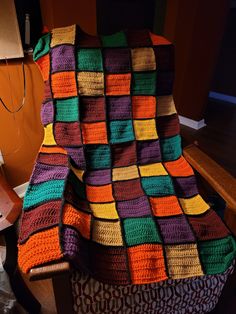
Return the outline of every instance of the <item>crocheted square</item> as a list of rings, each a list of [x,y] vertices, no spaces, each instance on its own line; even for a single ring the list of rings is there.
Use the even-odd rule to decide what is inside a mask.
[[[41,109],[41,120],[44,126],[50,123],[53,123],[54,119],[54,106],[52,101],[48,101],[48,102],[43,103]]]
[[[57,100],[55,101],[56,113],[55,117],[56,121],[63,122],[71,122],[78,121],[79,119],[79,99],[76,97],[72,97],[74,98],[63,99]]]
[[[73,46],[65,45],[61,45],[51,49],[51,57],[52,73],[56,72],[65,71],[71,71],[69,70],[75,71],[75,63],[74,52],[74,48]]]
[[[78,230],[81,235],[86,239],[90,239],[91,219],[91,215],[84,212],[80,211],[75,208],[70,204],[66,203],[63,208],[62,221],[63,224],[71,226]]]
[[[56,98],[64,98],[68,97],[77,96],[77,89],[75,77],[75,73],[73,72],[58,72],[51,75],[51,79],[52,91],[55,99]]]
[[[197,215],[201,214],[205,212],[209,209],[209,205],[205,202],[199,194],[195,196],[192,196],[194,197],[183,199],[185,198],[179,198],[180,203],[183,210],[185,214],[192,215]]]
[[[97,122],[95,123],[81,123],[82,134],[83,138],[83,143],[86,144],[106,144],[108,143],[106,127],[106,123],[104,122]]]
[[[174,177],[173,180],[175,190],[178,197],[185,198],[191,197],[199,193],[198,192],[197,184],[195,176],[191,176],[189,177]]]
[[[53,47],[57,45],[66,44],[72,44],[72,46],[75,42],[76,25],[72,25],[70,26],[58,28],[54,28],[52,31],[51,47]]]
[[[105,98],[103,97],[80,97],[80,107],[81,121],[83,122],[87,122],[104,121],[106,118],[105,102]]]
[[[234,254],[235,250],[235,242],[231,235],[227,237],[222,239],[200,242],[198,244],[199,252],[205,274],[209,275],[218,274],[224,272],[231,264],[235,256]]]
[[[126,36],[124,32],[118,32],[112,35],[101,36],[101,39],[103,47],[126,47],[127,45],[127,43]]]
[[[172,216],[182,214],[182,210],[179,204],[178,200],[176,196],[165,196],[163,197],[151,197],[149,198],[153,214],[156,216],[162,217],[163,216]]]
[[[107,104],[107,108],[108,116],[110,120],[128,119],[132,119],[131,99],[130,96],[122,96],[120,97],[107,97],[106,100]]]
[[[68,173],[68,166],[63,166],[47,165],[36,162],[34,167],[34,171],[30,179],[30,183],[32,184],[36,184],[51,180],[64,179],[65,179]]]
[[[128,248],[128,258],[131,275],[132,281],[135,284],[143,284],[153,282],[158,282],[167,279],[167,275],[166,275],[164,258],[162,245],[158,244],[144,244],[133,247]]]
[[[45,128],[44,126],[44,139],[43,141],[44,145],[56,145],[56,144],[53,132],[53,124],[52,123],[48,124]]]
[[[123,240],[122,236],[121,229],[120,221],[102,221],[95,219],[94,219],[93,223],[92,236],[92,240],[103,245],[112,246],[122,246],[123,244]]]
[[[44,35],[38,40],[38,42],[35,47],[33,53],[33,59],[36,63],[38,59],[45,55],[49,53],[50,47],[51,34],[49,33],[48,33]]]
[[[169,245],[165,246],[166,260],[167,260],[168,270],[171,279],[175,279],[186,278],[195,276],[199,276],[203,275],[203,273],[198,253],[197,244],[179,244],[177,245]]]
[[[173,90],[174,76],[174,72],[165,72],[157,71],[156,84],[157,84],[156,93],[157,96],[171,95]]]
[[[39,66],[44,82],[48,80],[49,79],[50,67],[50,59],[49,54],[45,54],[47,55],[41,57],[41,58],[37,60],[37,65]]]
[[[111,177],[111,170],[109,169],[104,169],[100,170],[96,170],[86,171],[84,179],[85,182],[90,185],[103,185],[110,184],[112,180]]]
[[[128,43],[129,47],[140,47],[151,46],[152,44],[148,30],[128,30],[126,33]]]
[[[135,136],[137,140],[153,140],[158,138],[158,134],[157,133],[155,119],[149,119],[147,120],[134,120],[133,122],[134,124]]]
[[[156,78],[156,72],[152,72],[142,73],[135,72],[133,73],[132,82],[132,87],[131,87],[133,95],[154,95],[156,91],[156,83],[157,85]]]
[[[131,179],[133,180],[121,181],[117,181],[113,182],[113,194],[116,201],[129,200],[131,200],[145,195],[142,189],[141,184],[139,179]]]
[[[179,119],[177,114],[174,114],[170,115],[157,117],[156,122],[157,130],[159,137],[163,138],[167,137],[171,137],[176,135],[180,133],[180,128]]]
[[[78,38],[77,37],[78,43],[78,47],[88,48],[92,48],[101,47],[100,37],[91,35],[85,33],[81,31],[80,32]]]
[[[136,143],[134,142],[126,142],[128,143],[117,144],[111,145],[112,156],[113,166],[115,167],[128,166],[136,163]]]
[[[85,153],[88,169],[93,170],[105,168],[110,168],[111,166],[111,156],[110,149],[109,145],[86,145],[85,148]]]
[[[173,98],[173,96],[161,96],[157,97],[157,117],[162,116],[170,115],[175,114],[176,114],[176,110]]]
[[[162,219],[158,218],[157,223],[158,221],[159,228],[162,235],[163,242],[166,244],[174,244],[188,242],[195,242],[195,237],[193,233],[185,216],[182,213],[182,215],[175,217],[168,217],[164,219]]]
[[[122,285],[120,284],[126,285],[130,283],[128,268],[126,249],[122,247],[100,246],[102,245],[92,242],[91,245],[90,255],[91,257],[90,259],[92,272],[97,280],[104,281],[113,284]]]
[[[159,176],[157,177],[145,177],[141,178],[141,180],[142,186],[145,192],[148,196],[162,196],[171,195],[175,194],[174,188],[170,177],[168,176]]]
[[[123,225],[125,237],[125,240],[128,247],[140,244],[149,243],[161,243],[161,239],[155,222],[152,217],[146,217],[144,218],[127,218],[123,220]]]
[[[193,169],[191,167],[188,162],[187,162],[183,156],[179,156],[181,157],[176,160],[163,163],[168,172],[172,177],[185,176],[190,176],[194,175]]]
[[[114,201],[114,199],[112,193],[112,185],[110,184],[106,185],[100,186],[94,186],[86,185],[86,192],[89,202],[110,202]]]
[[[133,118],[135,119],[154,118],[156,117],[156,97],[152,96],[132,96],[132,104]]]
[[[88,49],[82,48],[84,49],[78,49],[77,52],[77,70],[82,71],[98,71],[102,72],[103,70],[103,66],[101,49],[94,49],[90,48]]]
[[[157,62],[157,69],[161,71],[174,71],[175,58],[174,55],[175,54],[174,50],[174,46],[172,44],[170,45],[160,45],[156,47],[154,47],[154,50]]]
[[[228,234],[229,236],[229,231],[226,226],[222,224],[221,220],[214,210],[210,209],[202,215],[200,216],[193,217],[193,216],[187,218],[190,223],[198,240],[205,241],[205,240],[209,240],[226,237]]]
[[[78,72],[77,77],[79,93],[80,95],[89,96],[99,96],[104,95],[104,74],[99,72]]]
[[[168,175],[167,171],[165,169],[162,164],[163,163],[152,163],[154,164],[149,164],[141,166],[139,166],[140,175],[143,177],[157,176]]]
[[[144,216],[151,216],[150,204],[149,203],[147,196],[142,196],[134,199],[123,201],[117,201],[116,204],[117,210],[121,218],[141,217]]]
[[[90,203],[90,207],[93,214],[96,218],[107,219],[117,219],[119,218],[118,214],[116,210],[116,206],[115,202],[110,202],[112,203]]]
[[[157,35],[151,32],[149,32],[149,33],[151,40],[151,41],[154,46],[157,45],[167,45],[172,43],[165,38],[159,35]]]
[[[76,192],[76,185],[68,180],[64,194],[65,201],[69,203],[75,207],[75,208],[84,212],[91,213],[90,207],[89,206],[89,202],[84,198],[85,192],[84,184],[82,187],[82,193],[78,192],[77,190]],[[82,194],[83,194],[82,199],[81,196]]]
[[[132,179],[139,178],[139,175],[138,168],[136,165],[132,165],[132,166],[125,167],[113,168],[112,171],[112,180],[115,181],[129,180]]]
[[[111,121],[109,122],[110,142],[112,144],[125,142],[132,141],[135,139],[134,134],[132,120],[118,120],[114,121]]]
[[[170,161],[178,159],[181,156],[182,152],[181,141],[181,137],[178,135],[175,136],[170,138],[168,138],[160,139],[160,143],[162,155],[162,160],[165,161]]]
[[[51,83],[48,79],[44,84],[44,101],[52,100],[52,96]]]
[[[63,166],[61,165],[67,166],[68,162],[68,156],[64,154],[56,153],[39,153],[37,160],[39,163],[43,164],[59,166]]]
[[[156,69],[156,61],[154,52],[153,48],[137,48],[135,49],[131,49],[132,65],[133,71],[151,71]]]
[[[106,72],[111,73],[115,73],[130,72],[131,69],[130,64],[130,53],[129,49],[125,49],[122,48],[118,49],[105,49],[103,50],[104,62],[104,68]]]
[[[156,162],[161,161],[161,154],[160,145],[158,140],[152,140],[150,141],[137,141],[137,154],[138,164],[143,164],[152,163]]]
[[[83,147],[67,147],[66,149],[68,154],[70,158],[70,162],[76,166],[81,169],[85,169],[86,164],[85,163],[85,159]]]
[[[24,210],[26,210],[31,207],[39,205],[41,203],[57,199],[61,199],[63,193],[65,182],[65,180],[52,180],[45,182],[34,185],[29,184],[26,195],[24,198]]]
[[[130,93],[130,89],[131,73],[126,73],[128,74],[106,74],[105,78],[106,86],[106,95],[110,96],[115,95],[129,95]]]
[[[56,122],[54,125],[54,129],[55,139],[58,145],[65,146],[77,146],[82,144],[81,140],[80,123],[78,122],[73,122],[69,123],[63,122]]]

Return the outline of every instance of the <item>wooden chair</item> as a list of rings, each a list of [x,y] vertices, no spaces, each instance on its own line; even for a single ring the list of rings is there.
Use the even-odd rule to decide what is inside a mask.
[[[236,236],[236,180],[219,165],[209,157],[195,145],[190,145],[185,148],[183,153],[185,158],[189,162],[196,172],[201,178],[202,186],[204,187],[204,191],[209,191],[209,187],[216,192],[225,200],[226,204],[224,215],[225,222]],[[30,270],[29,277],[30,280],[39,280],[48,278],[52,278],[53,285],[56,304],[58,314],[66,313],[73,313],[73,301],[70,280],[70,275],[71,269],[69,263],[65,262],[36,268]],[[224,288],[218,305],[212,313],[217,314],[221,314],[223,313],[228,314],[235,313],[236,303],[236,272],[230,276]]]

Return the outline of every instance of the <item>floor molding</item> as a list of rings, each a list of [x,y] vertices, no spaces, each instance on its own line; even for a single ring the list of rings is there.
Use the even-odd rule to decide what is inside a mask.
[[[205,120],[203,119],[199,121],[194,120],[183,116],[179,115],[180,124],[187,126],[193,129],[198,130],[206,126]]]
[[[219,93],[211,91],[209,93],[209,98],[218,100],[234,104],[236,104],[236,97],[234,96],[226,95],[228,94]]]
[[[25,195],[27,188],[29,184],[29,182],[26,182],[22,184],[13,188],[14,190],[20,198],[23,198]]]

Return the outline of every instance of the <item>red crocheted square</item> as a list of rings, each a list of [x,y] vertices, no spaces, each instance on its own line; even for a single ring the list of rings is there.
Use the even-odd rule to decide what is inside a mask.
[[[135,142],[127,142],[129,143],[115,144],[111,146],[112,155],[113,167],[128,166],[136,163],[136,146]]]
[[[143,190],[141,186],[140,179],[133,179],[131,180],[123,181],[119,181],[113,182],[113,193],[115,200],[121,201],[122,200],[128,200],[137,198],[144,195],[144,194]]]
[[[105,102],[105,98],[103,97],[81,97],[80,100],[80,107],[81,121],[84,122],[88,122],[103,121],[106,119]]]
[[[65,146],[81,145],[82,144],[81,139],[80,125],[79,122],[66,123],[60,122],[56,122],[54,125],[54,133],[55,139],[58,145]]]

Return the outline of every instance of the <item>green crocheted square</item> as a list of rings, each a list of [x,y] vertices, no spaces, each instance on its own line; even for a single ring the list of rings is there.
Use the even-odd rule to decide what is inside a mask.
[[[33,185],[29,185],[26,194],[24,198],[24,202],[23,206],[25,210],[26,209],[30,207],[35,206],[43,202],[45,203],[46,202],[51,200],[60,199],[62,198],[65,182],[65,180],[51,180],[49,181]]]
[[[77,97],[73,97],[73,98],[64,99],[56,100],[56,113],[55,118],[56,116],[56,121],[65,122],[71,122],[78,121],[79,119],[79,101]]]
[[[228,236],[228,237],[220,239],[201,242],[200,241],[198,245],[200,257],[202,263],[203,269],[205,274],[213,275],[214,274],[218,274],[224,272],[232,263],[235,257],[235,253],[236,247],[235,241],[232,236]]]
[[[182,152],[181,141],[181,137],[178,135],[176,135],[176,136],[168,138],[162,139],[160,139],[160,143],[162,156],[162,160],[165,161],[170,161],[178,159],[181,156]]]
[[[127,45],[127,41],[126,36],[124,32],[118,32],[112,35],[101,36],[102,43],[103,47],[126,47]]]
[[[103,71],[103,65],[102,58],[102,54],[100,49],[87,49],[83,48],[85,49],[79,49],[77,53],[77,69],[81,71]]]
[[[156,72],[152,72],[142,73],[134,72],[133,74],[132,87],[132,91],[133,95],[155,95],[156,89]]]
[[[89,169],[93,170],[105,168],[110,168],[111,166],[111,154],[109,145],[86,145],[85,148],[85,153],[87,164],[89,168]]]
[[[111,121],[109,125],[110,131],[110,143],[112,143],[112,144],[125,142],[132,141],[135,139],[133,127],[132,120],[113,120],[115,121]]]
[[[123,223],[125,235],[125,239],[128,246],[132,246],[140,244],[149,243],[161,243],[161,239],[155,222],[152,217],[147,217],[143,218],[129,218],[124,220]]]
[[[174,188],[170,176],[156,176],[152,177],[145,177],[141,178],[141,183],[143,188],[145,192],[148,196],[158,196],[171,195],[175,194]]]
[[[47,33],[47,34],[41,37],[36,45],[34,49],[33,56],[33,60],[36,61],[41,57],[49,52],[50,48],[50,42],[51,38],[50,33]]]

